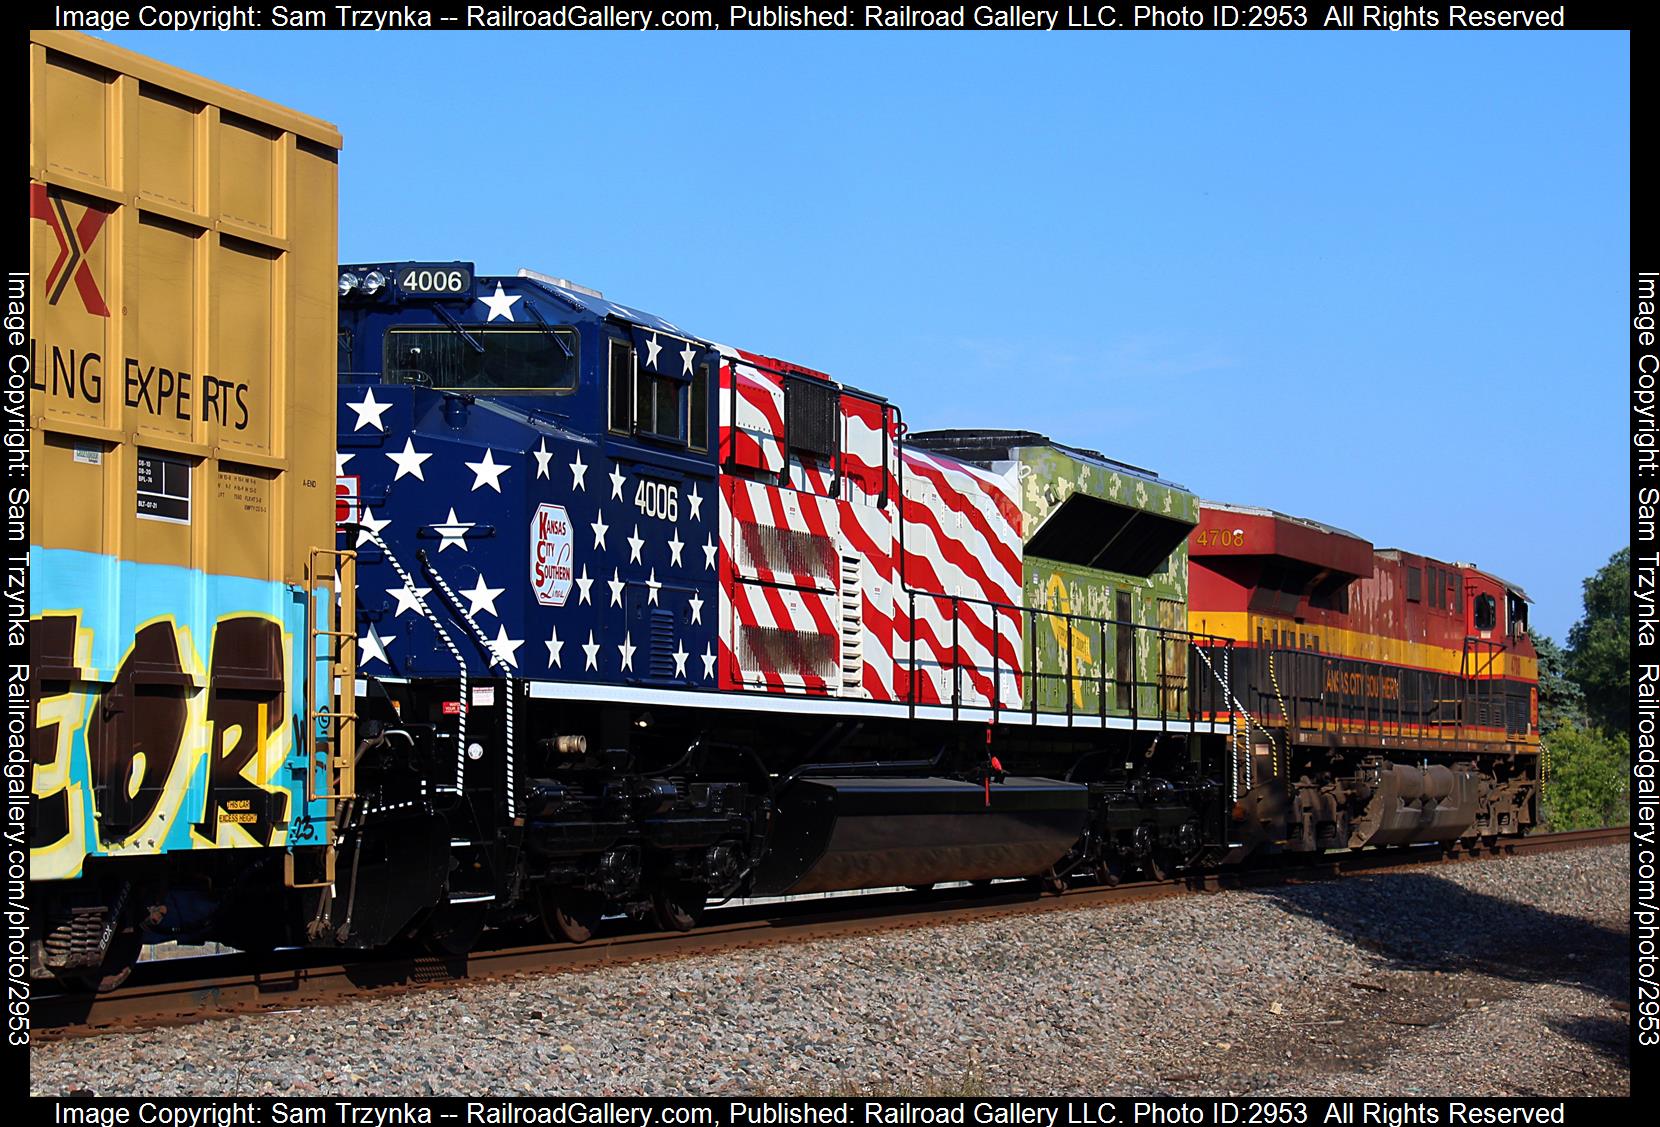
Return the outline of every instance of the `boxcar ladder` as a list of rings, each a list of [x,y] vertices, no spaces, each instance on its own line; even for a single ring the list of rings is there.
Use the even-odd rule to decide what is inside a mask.
[[[327,887],[334,882],[340,836],[350,818],[351,801],[355,798],[357,636],[355,632],[356,553],[352,550],[313,548],[308,553],[305,577],[308,668],[304,677],[303,694],[305,717],[304,731],[305,795],[307,806],[320,799],[328,804],[320,870],[297,874],[293,848],[285,856],[285,883],[292,888]],[[319,621],[317,592],[319,588],[332,594]],[[319,559],[328,561],[327,571],[319,572]],[[320,686],[324,697],[321,708],[318,699]]]

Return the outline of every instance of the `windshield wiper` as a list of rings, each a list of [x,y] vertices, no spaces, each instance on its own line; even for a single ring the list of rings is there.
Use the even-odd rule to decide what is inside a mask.
[[[551,337],[561,349],[567,358],[574,358],[575,354],[568,343],[564,339],[562,334],[558,332],[543,318],[533,300],[527,297],[523,300],[525,308],[540,327],[541,331]]]

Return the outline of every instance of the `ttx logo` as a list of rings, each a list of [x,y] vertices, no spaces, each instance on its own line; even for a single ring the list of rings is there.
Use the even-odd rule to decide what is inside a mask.
[[[88,313],[108,318],[109,312],[87,261],[87,254],[112,212],[90,204],[85,207],[79,223],[72,225],[62,196],[39,183],[32,183],[30,216],[48,223],[58,245],[58,254],[47,276],[46,285],[49,304],[56,305],[72,277]]]

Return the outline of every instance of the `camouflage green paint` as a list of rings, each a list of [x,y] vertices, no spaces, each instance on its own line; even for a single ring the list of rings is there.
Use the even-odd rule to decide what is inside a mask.
[[[1162,515],[1191,525],[1198,523],[1199,497],[1169,483],[1150,481],[1051,446],[1018,448],[1024,536],[1028,541],[1053,511],[1074,492],[1081,492],[1113,503]],[[1185,588],[1185,564],[1181,576]],[[1185,561],[1185,547],[1180,550]]]
[[[1164,706],[1172,715],[1185,714],[1186,700],[1181,690],[1188,652],[1184,642],[1172,641],[1161,651],[1158,632],[1162,602],[1165,626],[1185,630],[1188,575],[1186,540],[1181,540],[1161,568],[1147,578],[1029,556],[1024,561],[1024,604],[1037,609],[1027,629],[1025,665],[1038,676],[1027,678],[1025,704],[1030,708],[1035,690],[1039,710],[1066,712],[1069,696],[1074,712],[1100,714],[1104,686],[1107,715],[1130,715],[1132,711],[1145,718],[1159,715],[1159,684],[1165,685]],[[1200,502],[1196,495],[1168,483],[1151,481],[1052,447],[1022,447],[1018,451],[1025,539],[1029,540],[1057,507],[1075,491],[1115,504],[1154,513],[1191,525],[1197,523]],[[1118,687],[1118,653],[1127,640],[1134,650],[1129,675],[1135,686]],[[1129,593],[1131,630],[1119,629],[1114,623],[1119,592]]]

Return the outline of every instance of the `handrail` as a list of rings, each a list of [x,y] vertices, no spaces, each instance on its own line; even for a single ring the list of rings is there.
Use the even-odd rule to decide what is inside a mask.
[[[1109,707],[1108,686],[1122,690],[1127,700],[1122,707],[1137,728],[1143,716],[1142,699],[1146,693],[1152,707],[1147,715],[1163,723],[1180,716],[1191,722],[1206,722],[1190,682],[1186,662],[1178,674],[1169,646],[1173,643],[1214,648],[1231,648],[1233,641],[1223,636],[1118,618],[1099,618],[1061,610],[965,595],[905,588],[907,648],[900,660],[905,666],[904,701],[913,712],[932,695],[959,720],[965,711],[990,713],[995,719],[1008,710],[1003,700],[1004,648],[1010,640],[1004,632],[1010,618],[1023,633],[1024,668],[1013,668],[1016,687],[1024,681],[1024,706],[1034,723],[1040,713],[1063,715],[1070,726],[1086,715],[1101,723],[1120,708]],[[1094,674],[1077,670],[1079,627],[1090,627],[1107,638],[1115,627],[1129,630],[1125,645],[1135,646],[1137,637],[1150,633],[1159,649],[1150,678],[1108,676],[1105,642]],[[916,622],[930,602],[949,618],[950,638],[937,650],[937,658],[922,656],[919,663]],[[1063,671],[1053,672],[1038,668],[1038,616],[1060,623]],[[961,628],[969,607],[979,612],[989,633],[986,658],[977,658],[967,651]],[[927,690],[919,673],[924,665],[950,670],[949,697],[941,689]],[[1092,684],[1097,694],[1096,708],[1080,713],[1076,686]],[[964,686],[965,671],[988,673],[989,696],[976,701],[986,690]],[[1048,708],[1042,705],[1043,685],[1064,683],[1063,700]],[[1138,669],[1140,664],[1131,658],[1130,669]]]

